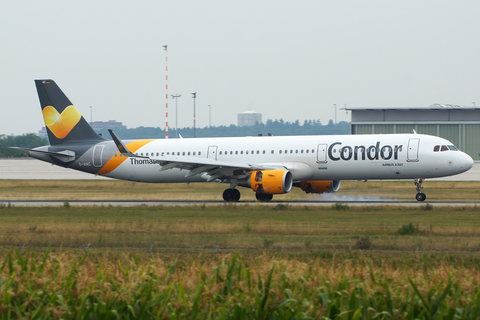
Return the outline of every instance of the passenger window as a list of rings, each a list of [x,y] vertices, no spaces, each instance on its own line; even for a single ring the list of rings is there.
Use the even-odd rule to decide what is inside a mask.
[[[263,154],[267,153],[265,152],[267,151],[263,150]]]
[[[235,151],[235,154],[238,155],[238,151]]]
[[[274,154],[274,150],[271,150],[271,154]]]
[[[434,146],[434,147],[433,151],[436,152],[438,152],[440,148],[440,147],[441,146],[438,145]]]
[[[293,152],[293,150],[290,150],[291,155]]]
[[[198,152],[199,157],[201,154],[201,152]]]
[[[243,154],[243,150],[239,153]]]
[[[285,154],[289,153],[288,152],[288,150],[285,150]]]
[[[309,150],[307,148],[306,153],[309,153]]]
[[[197,155],[196,154],[196,152],[193,152],[193,156]]]
[[[254,154],[254,150],[253,151],[252,149],[251,154]],[[257,152],[258,154],[258,151]]]
[[[298,154],[298,150],[296,150],[295,153]]]
[[[314,149],[313,150],[312,148],[311,153],[314,153]]]
[[[301,152],[303,155],[304,150],[302,148]]]
[[[183,152],[182,155],[185,156],[185,152]]]
[[[447,146],[446,145],[442,145],[441,147],[441,151],[448,151],[449,150]]]
[[[233,151],[230,151],[230,155],[234,154],[233,153]]]
[[[282,154],[282,150],[279,150],[279,153]]]
[[[188,156],[190,156],[190,154],[192,153],[188,152]]]
[[[247,149],[246,154],[249,154],[249,151]]]

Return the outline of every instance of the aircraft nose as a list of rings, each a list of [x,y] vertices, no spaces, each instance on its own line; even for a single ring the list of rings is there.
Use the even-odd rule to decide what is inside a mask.
[[[462,152],[462,156],[460,160],[460,162],[461,168],[465,171],[467,171],[473,167],[474,162],[472,158],[467,154]]]

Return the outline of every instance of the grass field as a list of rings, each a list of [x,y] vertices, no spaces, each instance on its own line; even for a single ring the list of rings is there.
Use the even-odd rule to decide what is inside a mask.
[[[480,207],[443,207],[436,204],[411,207],[381,206],[353,207],[340,203],[325,207],[277,205],[265,206],[255,204],[176,207],[114,207],[70,207],[66,201],[64,207],[0,207],[0,318],[77,319],[159,318],[172,319],[320,319],[477,319],[480,315]],[[155,200],[159,197],[173,198],[188,190],[217,199],[225,186],[206,184],[187,189],[178,185],[162,186],[134,184],[112,181],[41,181],[0,181],[1,198],[45,199],[49,197],[63,200],[86,199],[120,199],[142,197]],[[342,196],[409,198],[414,192],[413,185],[396,182],[344,182]],[[428,182],[427,196],[455,200],[464,196],[466,200],[476,200],[479,183]],[[304,197],[308,195],[297,192],[290,196]],[[252,196],[245,188],[245,198]]]
[[[216,200],[222,200],[222,192],[229,185],[213,183],[204,183],[190,184],[187,189],[186,184],[151,184],[112,180],[95,181],[91,180],[78,180],[74,181],[64,180],[0,180],[0,201],[17,200],[195,200],[199,201]],[[347,197],[368,198],[393,199],[413,201],[416,193],[415,187],[412,181],[343,181],[338,192],[327,196],[306,194],[298,188],[292,188],[291,192],[287,194],[274,196],[274,201],[337,199],[341,201]],[[456,200],[475,201],[480,199],[480,182],[474,181],[453,182],[449,181],[427,181],[423,185],[428,201],[443,201]],[[249,189],[239,187],[242,196],[241,201],[256,201],[254,192]]]

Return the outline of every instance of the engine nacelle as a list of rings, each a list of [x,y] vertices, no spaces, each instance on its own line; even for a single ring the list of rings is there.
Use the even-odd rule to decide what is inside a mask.
[[[239,186],[248,187],[257,193],[270,194],[282,194],[287,193],[291,190],[293,183],[293,177],[291,172],[287,170],[278,169],[280,170],[272,170],[254,171],[249,173],[250,176],[244,179],[238,180],[237,183]]]
[[[299,187],[308,194],[309,193],[314,193],[318,194],[325,193],[333,193],[337,191],[340,187],[340,182],[342,181],[333,181],[327,180],[325,181],[303,181],[297,184],[297,183],[294,185]]]

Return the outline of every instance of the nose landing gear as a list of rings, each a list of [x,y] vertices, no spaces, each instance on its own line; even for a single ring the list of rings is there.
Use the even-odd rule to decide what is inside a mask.
[[[420,179],[414,179],[414,183],[416,186],[417,193],[416,196],[416,200],[419,201],[425,201],[426,199],[426,195],[420,191],[423,189],[422,184],[424,179],[418,178]]]
[[[223,197],[224,201],[229,202],[238,202],[240,199],[241,194],[240,193],[237,189],[233,188],[229,189],[226,189],[223,193]]]

